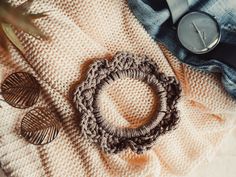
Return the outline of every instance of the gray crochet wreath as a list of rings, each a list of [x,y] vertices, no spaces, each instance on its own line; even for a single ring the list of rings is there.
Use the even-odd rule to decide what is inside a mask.
[[[175,128],[179,120],[179,115],[176,106],[177,102],[180,97],[181,90],[180,85],[175,79],[174,77],[169,77],[160,72],[156,64],[146,56],[139,56],[126,52],[118,52],[112,61],[109,61],[105,59],[96,61],[90,68],[88,72],[87,79],[78,86],[74,95],[74,102],[78,111],[79,111],[81,117],[80,124],[81,131],[84,136],[100,146],[105,152],[112,153],[117,153],[129,147],[136,153],[140,153],[151,148],[159,136]],[[126,77],[139,80],[144,82],[153,88],[159,98],[160,103],[155,114],[149,122],[137,128],[117,127],[108,122],[101,116],[98,101],[98,96],[101,92],[104,86],[119,79],[125,78]]]

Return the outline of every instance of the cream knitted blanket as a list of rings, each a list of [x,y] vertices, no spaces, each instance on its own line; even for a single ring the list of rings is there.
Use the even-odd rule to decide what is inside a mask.
[[[43,94],[36,106],[43,106],[49,109],[55,109],[59,113],[63,126],[57,139],[45,146],[37,146],[27,143],[19,134],[19,123],[22,118],[31,108],[24,110],[14,108],[3,102],[0,111],[0,163],[7,175],[23,177],[47,177],[122,176],[162,176],[180,176],[187,173],[201,162],[210,158],[226,134],[235,126],[236,110],[236,104],[223,89],[217,75],[207,74],[180,63],[163,47],[156,44],[148,35],[132,14],[125,0],[43,0],[34,2],[31,11],[36,12],[49,11],[48,17],[37,20],[37,25],[51,37],[51,41],[41,41],[20,32],[19,35],[27,51],[26,58],[23,58],[11,47],[11,60],[1,57],[0,62],[0,83],[10,74],[17,71],[24,71],[32,73],[40,83],[43,88]],[[177,129],[159,138],[155,146],[144,154],[138,155],[128,150],[115,155],[107,154],[101,151],[99,147],[91,143],[81,136],[77,124],[79,118],[74,108],[71,98],[73,91],[73,86],[83,79],[88,65],[97,58],[106,58],[114,55],[118,51],[128,51],[138,54],[147,55],[157,63],[161,71],[170,76],[175,76],[181,84],[183,92],[177,107],[180,111],[180,123]],[[103,92],[101,107],[103,115],[109,120],[120,126],[134,127],[143,123],[151,113],[154,103],[153,93],[146,84],[129,79],[125,79],[115,82]],[[21,3],[24,1],[12,0],[13,3]]]

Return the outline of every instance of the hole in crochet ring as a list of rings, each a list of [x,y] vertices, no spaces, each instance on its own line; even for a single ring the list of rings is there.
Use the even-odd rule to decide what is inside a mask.
[[[144,82],[134,79],[126,77],[126,78],[119,79],[104,87],[98,96],[97,104],[99,108],[101,116],[108,122],[112,125],[122,128],[126,127],[129,128],[137,128],[145,124],[150,121],[150,120],[156,112],[159,106],[159,96],[155,93],[154,89]]]

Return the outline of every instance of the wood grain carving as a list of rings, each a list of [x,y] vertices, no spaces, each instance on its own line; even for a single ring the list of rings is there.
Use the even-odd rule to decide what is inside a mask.
[[[18,108],[24,109],[33,106],[37,101],[39,97],[41,88],[39,84],[35,78],[30,74],[25,72],[18,72],[12,74],[5,79],[1,86],[2,95],[5,101],[12,106]]]
[[[57,136],[61,127],[61,124],[58,118],[51,112],[50,112],[44,108],[39,107],[32,110],[25,115],[21,123],[21,134],[26,140],[32,144],[39,145],[41,145],[49,143],[54,140]]]

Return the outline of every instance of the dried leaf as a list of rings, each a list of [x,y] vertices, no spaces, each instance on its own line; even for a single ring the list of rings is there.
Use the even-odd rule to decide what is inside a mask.
[[[16,47],[18,49],[24,54],[24,50],[22,50],[22,44],[20,47],[19,42],[20,42],[16,36],[12,27],[14,27],[23,31],[35,37],[36,38],[40,38],[47,39],[46,35],[37,27],[34,25],[33,20],[38,18],[45,17],[47,13],[29,14],[27,12],[33,0],[28,0],[24,3],[17,7],[11,6],[12,5],[4,0],[0,0],[0,26],[4,25],[5,24],[10,25],[7,28],[8,33],[5,34],[5,29],[2,33],[5,35],[0,35],[1,38],[5,38],[0,40],[0,47],[4,49],[5,49],[7,45],[7,40],[5,39],[9,39]]]
[[[6,78],[1,86],[2,95],[5,101],[9,104],[14,107],[23,109],[26,108],[33,106],[37,101],[39,97],[40,91],[40,86],[36,79],[30,74],[29,73],[21,72],[17,72],[19,73],[14,73],[9,76]]]
[[[28,0],[26,1],[17,7],[16,9],[20,11],[24,11],[23,12],[28,10],[32,4],[33,2],[33,0]]]
[[[4,52],[8,53],[7,40],[6,35],[5,35],[3,30],[1,26],[0,27],[0,51],[1,53]]]
[[[10,24],[11,24],[15,27],[22,30],[27,33],[37,38],[40,37],[46,38],[43,32],[33,24],[31,19],[26,15],[25,15],[15,12],[13,14],[13,12],[3,17],[3,20]]]
[[[7,37],[13,44],[14,45],[23,53],[25,52],[24,49],[24,48],[21,43],[19,39],[16,35],[14,31],[9,24],[3,23],[1,25],[4,32]]]
[[[21,135],[29,142],[36,145],[40,145],[49,143],[54,140],[57,136],[61,127],[60,121],[57,118],[54,114],[43,108],[35,108],[26,114],[23,119],[21,123]]]
[[[44,13],[30,14],[28,14],[28,17],[32,20],[39,19],[37,18],[42,18],[47,16],[46,12],[42,12]]]

